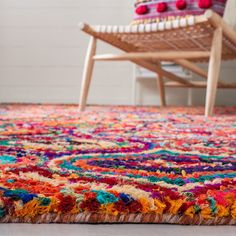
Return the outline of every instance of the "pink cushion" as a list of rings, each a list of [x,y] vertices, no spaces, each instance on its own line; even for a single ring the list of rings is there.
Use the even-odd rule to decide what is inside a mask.
[[[227,0],[136,0],[135,7],[135,12],[134,23],[149,23],[154,22],[160,20],[164,20],[168,18],[173,18],[186,16],[191,15],[199,15],[204,13],[207,9],[211,9],[223,17],[225,7]]]

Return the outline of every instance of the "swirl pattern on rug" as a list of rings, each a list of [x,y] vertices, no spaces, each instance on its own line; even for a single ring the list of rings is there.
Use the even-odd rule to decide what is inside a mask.
[[[87,112],[79,113],[76,106],[56,105],[0,105],[0,222],[40,222],[40,217],[45,219],[41,222],[91,222],[89,218],[79,219],[75,216],[97,214],[105,219],[97,222],[109,222],[108,218],[121,219],[117,222],[144,222],[138,219],[128,220],[124,217],[132,215],[151,216],[145,222],[155,222],[154,217],[170,216],[157,222],[163,223],[182,223],[177,220],[186,217],[184,223],[190,224],[211,222],[217,224],[224,222],[236,225],[236,108],[218,108],[214,117],[206,119],[203,115],[203,108],[185,108],[173,107],[160,109],[151,107],[144,108],[124,107],[89,107]],[[73,220],[67,217],[62,220],[55,220],[64,216],[74,216]],[[54,215],[54,221],[50,216]]]

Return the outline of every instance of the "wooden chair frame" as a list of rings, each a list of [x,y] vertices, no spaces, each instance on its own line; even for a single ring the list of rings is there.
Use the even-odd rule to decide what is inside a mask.
[[[219,81],[220,69],[222,60],[229,60],[236,59],[236,32],[217,14],[209,10],[204,15],[183,19],[144,25],[124,26],[92,26],[85,24],[80,25],[80,29],[91,36],[85,61],[82,84],[79,110],[84,111],[85,109],[95,61],[130,61],[157,74],[157,80],[160,91],[160,96],[161,104],[165,107],[165,87],[207,88],[206,94],[205,113],[206,117],[212,115],[216,96],[217,88],[236,88],[236,84],[230,84]],[[191,71],[205,79],[207,81],[188,81],[176,75],[162,69],[160,61],[172,61]],[[114,54],[96,55],[96,48],[98,39],[124,51],[124,53],[116,55]],[[200,62],[209,62],[208,73],[197,65],[195,65]],[[164,77],[170,80],[164,83]]]

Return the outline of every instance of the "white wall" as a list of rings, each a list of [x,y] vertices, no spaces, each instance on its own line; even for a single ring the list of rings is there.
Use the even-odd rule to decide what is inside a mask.
[[[81,21],[88,22],[92,24],[125,24],[129,23],[132,17],[132,10],[133,0],[0,0],[0,102],[43,102],[78,103],[84,57],[86,52],[88,37],[79,31],[77,24]],[[89,102],[99,104],[131,104],[132,100],[132,75],[133,69],[130,63],[103,63],[96,64],[94,78],[91,87]],[[155,104],[159,103],[158,97],[155,90],[156,85],[155,81],[147,82],[143,86],[143,100],[144,104]],[[175,90],[168,90],[168,100],[173,104],[186,104],[187,99],[187,94],[186,90],[177,89]],[[231,90],[223,93],[219,93],[218,100],[220,103],[235,104],[235,91]],[[225,67],[224,71],[231,80],[235,78],[235,64],[232,63]],[[204,91],[197,90],[194,97],[195,105],[204,101]],[[108,51],[108,46],[100,45],[99,50]]]

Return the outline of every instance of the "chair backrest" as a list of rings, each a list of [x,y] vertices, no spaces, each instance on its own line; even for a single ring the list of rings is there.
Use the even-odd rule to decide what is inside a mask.
[[[236,0],[228,0],[227,3],[224,15],[224,20],[236,30]]]

